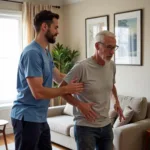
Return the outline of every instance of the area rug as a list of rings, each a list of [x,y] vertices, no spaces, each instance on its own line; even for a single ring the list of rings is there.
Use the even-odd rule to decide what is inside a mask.
[[[12,144],[8,144],[8,150],[15,150],[15,148],[14,143],[10,143]],[[5,145],[1,146],[0,145],[0,150],[6,150]],[[53,150],[60,150],[60,149],[53,146]]]

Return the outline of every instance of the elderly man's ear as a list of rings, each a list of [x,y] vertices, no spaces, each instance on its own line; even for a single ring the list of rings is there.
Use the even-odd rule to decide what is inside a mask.
[[[99,47],[99,43],[97,41],[95,44],[95,47],[98,51]]]

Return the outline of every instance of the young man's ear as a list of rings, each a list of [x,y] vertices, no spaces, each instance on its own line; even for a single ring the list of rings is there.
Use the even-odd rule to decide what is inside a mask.
[[[44,22],[43,24],[42,22],[41,28],[43,31],[47,31],[48,25]]]

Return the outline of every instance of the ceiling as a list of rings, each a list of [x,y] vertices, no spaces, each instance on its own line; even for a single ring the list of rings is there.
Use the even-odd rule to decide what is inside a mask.
[[[44,3],[42,2],[46,3],[44,2],[51,4],[52,5],[56,5],[61,6],[75,3],[78,3],[85,0],[8,0],[9,1],[14,1],[21,2],[25,1],[32,2],[40,2]],[[6,0],[6,1],[7,1],[7,0]]]

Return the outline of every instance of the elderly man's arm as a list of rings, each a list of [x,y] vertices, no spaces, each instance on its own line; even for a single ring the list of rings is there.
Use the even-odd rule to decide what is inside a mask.
[[[119,117],[120,122],[123,118],[125,121],[125,117],[124,116],[121,108],[120,105],[117,94],[116,86],[114,84],[113,87],[112,92],[115,99],[114,109],[118,112],[119,116]]]
[[[118,98],[117,89],[116,91],[116,86],[114,84],[113,87],[112,92],[115,99],[115,104],[119,104],[120,105]]]

